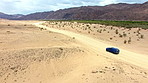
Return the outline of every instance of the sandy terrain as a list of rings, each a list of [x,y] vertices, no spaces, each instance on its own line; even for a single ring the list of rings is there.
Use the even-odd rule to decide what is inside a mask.
[[[148,55],[148,43],[147,45],[148,39],[148,29],[144,30],[146,29],[136,28],[128,29],[121,27],[109,26],[97,24],[88,24],[73,22],[75,23],[69,22],[47,22],[42,24],[45,25],[49,27],[52,27],[58,29],[66,30],[71,31],[77,33],[81,33],[94,38],[97,39],[102,42],[106,43],[110,45],[112,45],[125,49],[129,50],[136,53],[144,54]],[[126,43],[123,42],[127,41],[126,42]]]
[[[93,50],[104,55],[108,55],[108,53],[106,53],[105,48],[109,46],[113,46],[114,45],[104,43],[104,42],[90,37],[80,34],[71,32],[69,31],[61,30],[50,28],[44,26],[38,25],[40,27],[46,28],[46,29],[51,31],[54,32],[61,33],[71,37],[74,37],[82,43],[83,43],[85,47],[88,46],[88,49]],[[136,65],[139,65],[140,66],[148,69],[148,64],[146,63],[148,63],[147,59],[148,61],[148,56],[145,54],[140,54],[129,51],[125,49],[121,49],[120,47],[121,53],[118,55],[122,55],[117,57],[118,58],[128,62],[132,63]],[[143,46],[147,46],[148,49],[148,45],[145,43],[146,45]],[[140,51],[144,49],[147,49],[145,48],[142,49],[138,51]],[[141,48],[143,47],[139,47],[138,46],[136,47]],[[142,58],[139,58],[140,57]]]
[[[23,21],[15,21],[1,20],[0,23],[0,79],[1,83],[148,83],[148,63],[148,58],[146,50],[140,50],[136,53],[130,50],[130,46],[134,46],[133,42],[130,44],[128,44],[121,46],[121,54],[117,55],[114,55],[110,53],[106,53],[105,50],[106,46],[120,46],[121,42],[118,41],[111,43],[106,34],[104,39],[96,36],[95,35],[91,35],[86,32],[82,32],[82,29],[75,28],[81,31],[75,31],[75,29],[67,28],[69,27],[64,27],[59,29],[59,24],[58,26],[54,24],[48,24],[47,28],[45,25],[41,25],[36,21],[29,21],[31,22]],[[138,39],[141,41],[137,41],[134,43],[140,42],[145,43],[147,40],[146,35],[147,31],[142,30],[144,31],[144,39]],[[141,47],[136,49],[142,49],[147,48],[146,44],[145,47]],[[141,44],[137,44],[137,46],[142,46]],[[77,23],[73,25],[78,26]],[[115,44],[118,42],[120,43],[117,45]],[[127,45],[127,49],[125,49],[126,47]]]

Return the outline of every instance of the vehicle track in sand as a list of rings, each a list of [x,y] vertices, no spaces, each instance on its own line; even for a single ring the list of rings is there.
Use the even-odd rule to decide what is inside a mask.
[[[34,25],[41,28],[44,28],[50,31],[63,34],[69,36],[69,37],[73,37],[84,45],[81,46],[83,46],[91,51],[95,52],[106,57],[109,57],[114,58],[118,60],[124,61],[124,62],[128,63],[144,68],[148,69],[148,56],[143,54],[139,54],[123,49],[120,48],[120,52],[121,50],[120,54],[114,56],[110,56],[110,55],[114,55],[105,51],[106,47],[109,47],[113,45],[110,45],[100,41],[100,40],[95,39],[82,34],[76,33],[69,31],[64,30],[60,30],[52,28],[42,25],[40,25],[44,22],[38,22],[40,23],[35,23]]]

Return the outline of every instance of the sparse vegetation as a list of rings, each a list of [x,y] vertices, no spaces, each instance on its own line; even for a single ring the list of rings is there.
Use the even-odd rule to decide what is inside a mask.
[[[103,29],[103,31],[106,31],[106,29]]]
[[[81,21],[77,21],[77,22],[88,23],[92,23],[99,24],[108,25],[122,27],[131,28],[135,28],[139,27],[144,29],[148,29],[148,22],[144,21],[100,21],[94,20],[90,21],[82,20]]]
[[[131,44],[131,37],[129,37],[128,44]]]
[[[140,34],[140,30],[142,29],[139,29],[138,28],[137,33]]]
[[[120,37],[122,38],[123,37],[120,33],[119,36]]]
[[[144,38],[144,36],[142,34],[143,29],[141,28],[136,28],[132,30],[132,28],[128,28],[128,29],[121,27],[116,27],[103,25],[95,24],[92,25],[93,22],[98,22],[96,21],[84,21],[84,23],[81,23],[81,21],[70,21],[66,20],[68,21],[64,21],[60,20],[62,21],[52,21],[48,23],[51,24],[52,27],[54,28],[58,27],[57,28],[61,26],[64,26],[60,28],[63,28],[64,30],[67,29],[65,30],[69,29],[67,30],[71,29],[69,27],[74,30],[81,33],[88,33],[89,35],[93,35],[97,36],[100,34],[95,34],[94,31],[96,31],[98,33],[103,33],[99,35],[101,36],[107,33],[108,33],[107,38],[107,39],[112,40],[114,39],[116,41],[118,40],[114,37],[117,37],[118,39],[118,37],[123,39],[122,43],[123,42],[125,44],[131,44],[132,40],[131,39],[132,34],[134,38],[135,37],[139,40]],[[115,36],[109,37],[108,35],[113,35]],[[109,21],[112,22],[118,22],[118,21]],[[125,23],[129,23],[127,22],[122,22]],[[100,39],[104,39],[102,38],[100,37]],[[129,38],[129,39],[126,38],[130,37]],[[119,21],[119,23],[120,22],[122,21]],[[106,22],[105,20],[104,22]],[[134,21],[133,23],[135,23]],[[58,24],[55,24],[56,23]],[[134,42],[134,39],[133,40]]]
[[[115,32],[117,35],[119,33],[117,28]]]
[[[123,36],[126,37],[128,35],[125,33],[123,33]]]
[[[75,39],[75,37],[71,38],[74,39]]]
[[[126,42],[128,41],[124,40],[124,44],[128,43]]]
[[[108,21],[94,20],[57,20],[55,21],[60,21],[60,22],[64,21],[73,22],[84,23],[97,24],[109,25],[114,26],[120,27],[131,28],[138,28],[136,27],[140,28],[139,27],[144,29],[148,29],[148,22],[146,21]],[[52,21],[54,20],[50,20],[48,21]],[[101,27],[101,26],[100,25],[100,27]]]
[[[96,31],[99,32],[99,29]]]
[[[89,27],[89,25],[85,25],[88,27]]]
[[[7,33],[10,33],[10,31],[7,31]]]
[[[144,35],[140,35],[142,36],[139,38],[143,39],[144,37]]]
[[[102,32],[102,28],[99,32],[100,34]]]
[[[44,28],[40,28],[41,32]]]

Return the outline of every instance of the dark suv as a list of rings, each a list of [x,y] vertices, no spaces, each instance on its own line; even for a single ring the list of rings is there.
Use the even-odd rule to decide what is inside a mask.
[[[107,50],[106,51],[110,52],[114,54],[119,54],[120,50],[118,48],[110,47],[105,49]]]

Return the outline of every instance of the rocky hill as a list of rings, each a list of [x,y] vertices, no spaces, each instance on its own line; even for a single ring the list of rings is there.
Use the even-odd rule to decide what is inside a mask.
[[[0,18],[3,19],[17,19],[23,16],[25,16],[21,14],[17,14],[11,15],[5,14],[1,12],[0,13]]]
[[[146,2],[142,4],[130,4],[124,3],[112,4],[104,6],[86,6],[71,8],[65,9],[61,9],[56,11],[46,12],[42,12],[34,13],[27,15],[22,16],[18,18],[11,18],[9,19],[26,20],[38,20],[42,19],[47,20],[143,20],[148,21],[148,2]]]

